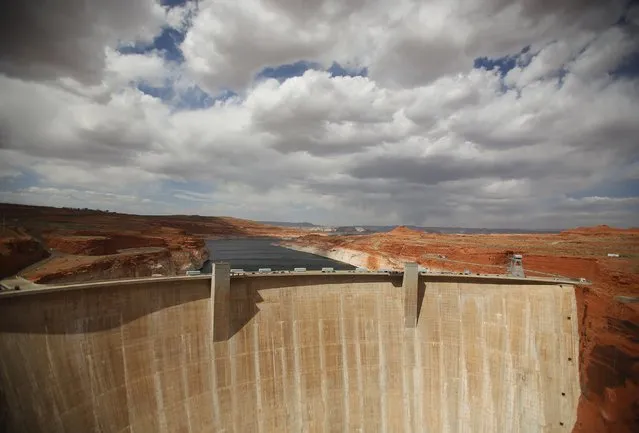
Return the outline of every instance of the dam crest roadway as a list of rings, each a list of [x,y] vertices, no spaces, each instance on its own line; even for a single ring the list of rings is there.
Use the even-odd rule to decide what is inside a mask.
[[[335,431],[390,432],[565,432],[574,426],[579,395],[577,312],[573,285],[584,283],[568,279],[422,273],[415,264],[407,264],[404,272],[326,272],[231,273],[228,264],[214,264],[212,275],[148,278],[54,286],[0,292],[0,351],[1,427],[8,432],[331,432]]]

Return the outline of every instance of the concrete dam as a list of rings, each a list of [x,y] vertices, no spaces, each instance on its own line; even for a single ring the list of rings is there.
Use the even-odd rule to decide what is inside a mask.
[[[577,313],[573,286],[564,280],[424,274],[408,264],[404,274],[346,272],[230,275],[228,264],[215,264],[212,276],[178,277],[101,282],[0,293],[0,430],[12,433],[63,433],[333,432],[570,432],[574,424],[579,394]]]

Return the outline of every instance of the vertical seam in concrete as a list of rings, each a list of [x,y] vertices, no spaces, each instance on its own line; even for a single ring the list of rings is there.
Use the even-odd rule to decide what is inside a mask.
[[[23,353],[21,346],[16,342],[14,349],[19,355],[18,357],[24,365],[28,379],[28,383],[34,390],[36,381],[34,375],[34,371],[30,365],[30,358]],[[42,421],[39,417],[35,420],[37,423],[39,427]],[[24,415],[20,412],[20,419],[24,421]],[[78,331],[82,333],[82,330]],[[80,352],[80,358],[82,355]]]
[[[297,324],[294,304],[292,301],[289,305],[292,319],[293,355],[293,365],[294,383],[296,414],[295,418],[296,422],[296,432],[302,432],[306,421],[304,418],[305,412],[303,409],[301,386],[301,377],[300,354],[299,338],[297,330]]]
[[[289,405],[290,405],[290,401],[287,397],[288,391],[288,379],[286,359],[285,352],[286,348],[284,338],[282,341],[282,347],[279,348],[280,359],[280,363],[282,371],[281,375],[283,395],[283,401],[285,406],[286,412],[287,425],[293,424],[290,418],[292,416]],[[283,330],[282,322],[279,323],[281,329]]]
[[[386,374],[386,364],[384,346],[384,340],[382,336],[383,327],[381,323],[382,317],[380,302],[379,296],[375,302],[376,314],[378,344],[379,366],[380,398],[381,432],[387,432],[387,404],[386,395],[387,391]]]
[[[359,419],[360,431],[364,431],[364,393],[363,384],[361,355],[360,340],[361,340],[360,335],[359,320],[358,318],[355,322],[356,362],[357,387],[358,391],[357,395],[358,399],[359,411]]]
[[[128,375],[126,359],[126,346],[124,343],[124,328],[123,315],[124,314],[120,313],[120,330],[122,353],[123,367],[125,387],[125,392],[127,401],[126,403],[130,429],[131,433],[134,433],[133,416],[131,410],[132,399],[130,394],[131,390],[130,389]]]
[[[213,409],[214,420],[213,421],[213,425],[216,431],[221,429],[220,418],[221,416],[220,411],[220,407],[217,383],[216,358],[215,345],[216,344],[212,341],[213,337],[212,328],[209,341],[210,347],[211,369],[211,393]],[[211,328],[213,325],[212,320],[211,322]],[[210,308],[213,308],[212,304]]]
[[[153,375],[153,379],[155,390],[155,395],[158,408],[158,412],[157,414],[160,424],[160,432],[167,432],[167,423],[166,416],[164,408],[164,401],[159,373],[158,368],[158,357],[155,351],[155,344],[152,349],[153,355],[152,369]],[[152,329],[159,329],[157,315],[151,315],[152,319],[153,325]],[[164,341],[161,342],[163,343],[162,347],[164,347]]]
[[[275,393],[277,393],[276,380],[277,376],[276,369],[277,364],[276,363],[276,349],[273,336],[271,333],[271,335],[270,342],[271,340],[270,351],[272,360],[273,382],[273,388]],[[285,388],[286,387],[282,386],[282,394],[285,395]],[[281,400],[286,401],[284,398]]]
[[[534,348],[534,340],[535,334],[531,329],[533,325],[532,320],[531,301],[530,297],[527,293],[525,297],[526,315],[526,358],[533,361],[535,372],[540,372],[539,360],[537,354],[536,346]],[[519,396],[521,400],[522,393],[526,397],[528,395],[520,391]],[[519,410],[520,422],[522,409]],[[526,380],[531,380],[528,376]],[[536,376],[534,379],[538,380]],[[524,392],[528,390],[525,388]],[[542,425],[541,421],[539,424]]]
[[[16,386],[12,383],[11,376],[8,371],[8,367],[6,366],[5,359],[9,359],[6,357],[0,355],[0,379],[4,379],[8,385],[6,389],[10,390],[15,396],[16,392]],[[8,418],[8,412],[11,410],[8,408],[2,408],[0,413],[4,416],[3,421],[10,422]],[[12,337],[7,335],[2,337],[6,340],[2,342],[2,347],[12,346],[10,344],[6,344],[6,341],[11,341]],[[17,423],[22,423],[22,419],[20,419]],[[7,399],[12,397],[4,395]],[[64,430],[64,426],[61,426],[63,430]]]
[[[468,374],[466,358],[466,348],[467,342],[465,338],[464,325],[462,317],[462,313],[464,310],[464,302],[461,295],[462,287],[458,286],[459,298],[458,300],[460,320],[460,326],[459,330],[460,338],[460,361],[459,365],[460,379],[461,384],[460,385],[461,390],[458,411],[458,418],[462,421],[457,423],[461,431],[465,423],[471,425],[471,411],[469,403],[470,397],[468,389]]]
[[[515,391],[517,388],[514,381],[518,380],[518,372],[515,370],[513,362],[513,353],[511,348],[510,329],[508,319],[509,314],[508,307],[506,303],[506,298],[502,298],[502,316],[505,321],[504,325],[505,331],[505,348],[503,348],[507,364],[506,371],[511,373],[511,377],[505,378],[503,382],[509,385],[506,388],[508,407],[506,409],[506,419],[510,420],[511,424],[510,426],[505,426],[509,431],[514,431],[516,419],[514,415],[515,407]]]
[[[413,379],[415,385],[413,398],[414,398],[415,415],[413,419],[413,432],[417,432],[421,431],[420,426],[425,425],[423,418],[423,403],[424,395],[423,383],[422,350],[422,343],[417,327],[413,335],[414,352],[415,360],[415,365],[413,370],[414,374]]]
[[[320,367],[321,375],[321,390],[323,409],[323,432],[329,431],[328,420],[328,401],[326,384],[327,380],[326,363],[326,359],[324,340],[323,325],[323,321],[321,318],[318,322],[319,348]]]
[[[97,431],[101,431],[96,410],[97,405],[97,401],[94,386],[94,382],[93,359],[93,355],[87,355],[88,360],[87,364],[89,369],[89,382],[91,394],[92,410],[94,421],[94,425]]]
[[[569,294],[569,314],[571,317],[570,352],[570,357],[572,357],[574,362],[570,363],[564,355],[563,362],[568,362],[568,371],[573,373],[573,379],[566,385],[569,390],[572,397],[572,408],[578,407],[581,388],[579,373],[579,367],[580,355],[579,351],[580,345],[580,335],[578,327],[578,318],[575,286],[569,286],[568,292]],[[578,418],[575,410],[569,412],[570,418],[568,425],[573,426]],[[569,320],[562,315],[561,320]]]
[[[192,433],[191,417],[190,410],[190,405],[189,401],[190,397],[190,392],[188,384],[187,365],[186,359],[187,355],[187,345],[185,342],[185,337],[187,337],[183,334],[179,337],[181,337],[181,341],[182,349],[180,354],[181,360],[181,378],[183,383],[185,395],[185,401],[181,403],[183,404],[186,412],[187,424],[188,433]]]
[[[492,431],[496,429],[490,427],[494,420],[494,410],[491,391],[492,385],[490,372],[489,355],[486,342],[486,319],[485,321],[486,300],[482,299],[483,305],[479,308],[478,308],[480,316],[480,338],[482,365],[482,382],[482,407],[489,415],[486,428],[487,431]]]
[[[258,336],[259,326],[257,322],[255,322],[252,329],[253,357],[255,376],[256,395],[257,415],[257,427],[258,433],[260,433],[264,430],[263,423],[262,391],[261,383],[260,366],[259,360],[260,356],[259,340]]]
[[[45,325],[45,342],[48,361],[49,367],[55,384],[59,384],[58,380],[53,363],[53,359],[50,348],[49,341],[49,336],[48,327],[49,326]],[[59,409],[58,404],[53,396],[52,397],[54,404],[54,414],[56,423],[58,427],[57,430],[60,431],[64,431],[65,429],[62,423]],[[7,379],[10,378],[6,375]]]
[[[342,353],[342,367],[343,390],[343,406],[344,420],[343,431],[349,431],[350,420],[349,405],[350,398],[349,387],[349,378],[347,356],[347,346],[345,334],[343,300],[343,296],[340,292],[339,301],[340,340]]]
[[[236,342],[235,338],[229,338],[229,353],[231,382],[230,386],[231,404],[231,415],[233,430],[235,433],[240,431],[237,424],[239,415],[237,405],[237,395],[239,391],[237,385],[237,357]]]
[[[404,432],[410,432],[410,420],[411,412],[410,407],[407,371],[408,367],[406,359],[407,344],[406,343],[408,331],[407,329],[403,329],[403,338],[401,340],[401,356],[400,363],[401,361],[402,383],[402,414],[403,428]]]
[[[439,360],[440,392],[440,401],[448,403],[447,394],[447,386],[448,386],[446,378],[444,362],[444,351],[445,345],[442,334],[442,327],[441,290],[440,285],[436,283],[437,291],[436,297],[437,301],[437,309],[438,331],[439,350],[438,351]],[[448,431],[448,404],[443,404],[441,423],[444,431]]]

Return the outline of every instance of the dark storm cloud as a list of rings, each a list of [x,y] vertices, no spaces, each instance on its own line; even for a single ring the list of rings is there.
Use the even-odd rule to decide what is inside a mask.
[[[492,160],[475,158],[463,158],[448,154],[422,157],[401,157],[385,156],[362,160],[354,163],[349,173],[353,176],[360,179],[390,179],[425,185],[435,185],[443,182],[490,177],[506,179],[537,178],[555,172],[572,170],[559,161],[542,164],[524,160],[513,160],[507,157]]]
[[[569,25],[575,25],[592,30],[597,30],[613,24],[631,2],[630,0],[610,0],[606,1],[596,0],[518,0],[517,4],[521,6],[522,14],[532,19],[541,19],[545,17],[553,16]],[[489,0],[482,4],[491,12],[495,13],[513,4],[512,0]]]
[[[150,0],[53,0],[5,0],[0,7],[0,73],[30,79],[49,79],[64,76],[73,77],[80,81],[90,83],[99,82],[104,63],[104,49],[106,45],[115,45],[119,40],[126,41],[138,36],[152,36],[152,32],[158,27],[159,19],[154,14],[154,2]]]

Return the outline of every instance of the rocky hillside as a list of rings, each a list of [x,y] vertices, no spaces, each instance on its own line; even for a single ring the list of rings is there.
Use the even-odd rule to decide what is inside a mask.
[[[49,256],[49,254],[41,242],[37,240],[21,228],[4,227],[0,235],[0,279],[14,274],[24,268]]]
[[[0,204],[0,211],[5,221],[5,232],[0,234],[0,268],[3,278],[18,273],[23,277],[39,282],[59,283],[140,276],[183,274],[188,269],[199,269],[208,258],[204,239],[232,237],[289,237],[299,235],[299,230],[270,226],[236,218],[189,216],[140,216],[90,210]]]

